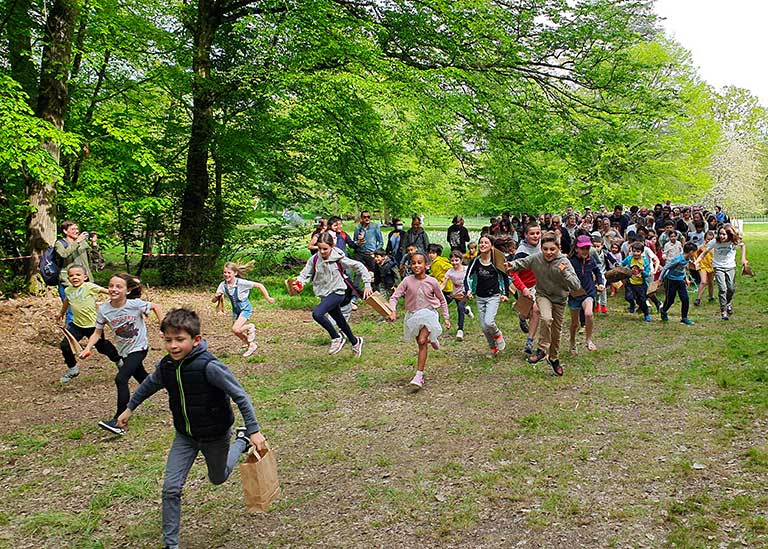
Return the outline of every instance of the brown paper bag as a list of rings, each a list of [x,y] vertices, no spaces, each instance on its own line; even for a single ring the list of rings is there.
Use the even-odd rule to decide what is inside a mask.
[[[647,290],[646,295],[649,296],[654,295],[662,285],[661,281],[657,280],[653,280],[650,284]]]
[[[742,270],[742,276],[747,276],[751,277],[755,276],[753,271],[749,265],[743,265]]]
[[[500,250],[496,248],[492,248],[492,261],[495,267],[500,271],[505,273],[507,272],[506,263],[506,257],[504,253]]]
[[[533,304],[533,300],[521,294],[520,293],[514,307],[522,318],[529,318]]]
[[[262,512],[266,512],[271,502],[279,496],[280,490],[275,453],[269,446],[264,452],[259,452],[252,446],[248,451],[246,461],[240,464],[240,472],[246,506],[249,513],[254,514]]]

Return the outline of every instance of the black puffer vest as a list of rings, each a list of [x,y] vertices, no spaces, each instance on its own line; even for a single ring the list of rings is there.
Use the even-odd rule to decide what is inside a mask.
[[[229,396],[221,390],[211,385],[206,378],[206,367],[215,357],[207,351],[207,346],[203,342],[197,346],[180,362],[175,361],[169,356],[164,357],[158,365],[163,384],[167,391],[175,429],[179,432],[200,441],[209,441],[224,436],[234,421],[234,417]]]

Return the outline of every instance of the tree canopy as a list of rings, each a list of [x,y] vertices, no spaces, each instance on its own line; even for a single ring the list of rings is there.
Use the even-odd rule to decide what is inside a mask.
[[[393,213],[489,213],[547,209],[601,202],[720,199],[724,181],[744,180],[737,170],[748,169],[755,188],[764,189],[765,169],[756,152],[765,146],[765,111],[744,91],[717,94],[698,77],[687,52],[659,32],[651,0],[558,0],[507,2],[498,0],[410,1],[311,0],[306,2],[199,0],[181,3],[127,0],[0,0],[0,84],[2,193],[3,253],[40,252],[54,240],[56,220],[67,217],[124,242],[184,252],[219,251],[237,226],[251,221],[256,211],[292,207],[325,213],[365,207]],[[762,211],[764,196],[733,207]]]

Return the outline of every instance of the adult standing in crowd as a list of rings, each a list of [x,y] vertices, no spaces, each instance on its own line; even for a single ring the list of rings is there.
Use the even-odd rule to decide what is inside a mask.
[[[412,244],[416,246],[417,250],[426,257],[429,241],[427,233],[423,230],[421,220],[419,216],[415,215],[412,218],[411,227],[404,235],[401,241],[400,249],[401,251],[401,257],[405,255],[407,247]]]
[[[447,232],[447,241],[450,247],[451,251],[458,250],[463,254],[466,253],[466,246],[470,241],[469,233],[464,224],[464,218],[460,216],[455,216],[452,221],[452,223]]]
[[[377,249],[382,248],[384,244],[380,226],[378,223],[371,221],[371,213],[366,210],[360,212],[360,222],[356,227],[353,234],[353,239],[357,247],[356,260],[364,264],[368,270],[372,272],[375,266],[374,253]]]
[[[609,218],[612,226],[616,223],[618,223],[621,235],[625,235],[629,223],[628,217],[623,214],[623,206],[617,204],[614,208],[613,212]]]
[[[92,281],[93,277],[91,271],[89,258],[91,246],[88,240],[88,232],[80,232],[78,224],[70,220],[64,220],[61,225],[61,230],[64,238],[58,239],[54,246],[55,253],[60,259],[60,281],[58,287],[58,293],[63,303],[66,298],[65,288],[70,285],[67,274],[68,267],[75,265],[82,266],[88,280]],[[70,307],[66,314],[66,327],[73,321],[73,314]]]
[[[392,225],[394,228],[388,235],[387,245],[385,251],[394,261],[395,265],[399,265],[402,259],[401,242],[405,233],[402,221],[398,218],[393,218]]]

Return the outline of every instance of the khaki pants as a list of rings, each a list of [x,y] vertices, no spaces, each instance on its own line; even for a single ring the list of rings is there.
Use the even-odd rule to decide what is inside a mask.
[[[550,360],[554,360],[558,359],[560,337],[564,316],[565,304],[556,304],[551,302],[548,298],[537,295],[536,300],[540,313],[539,334],[539,348],[547,355]]]

